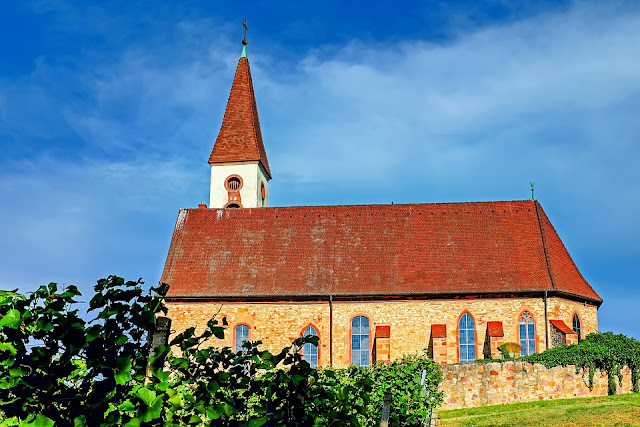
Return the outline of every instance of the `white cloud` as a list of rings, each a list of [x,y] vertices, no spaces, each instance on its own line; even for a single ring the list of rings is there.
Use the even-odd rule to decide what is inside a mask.
[[[271,201],[277,204],[387,203],[465,200],[527,199],[530,180],[537,182],[536,193],[575,258],[585,260],[579,267],[601,287],[607,287],[605,270],[590,270],[589,259],[638,258],[640,199],[640,147],[636,144],[640,136],[640,61],[636,60],[640,37],[640,14],[637,10],[592,3],[578,3],[568,11],[459,34],[456,39],[440,45],[417,40],[371,46],[355,40],[345,47],[313,50],[292,63],[256,49],[249,52],[262,126],[272,171]],[[0,242],[0,287],[55,280],[92,280],[109,273],[141,275],[151,282],[158,280],[177,210],[207,199],[207,159],[220,124],[240,48],[225,38],[211,38],[212,22],[178,22],[179,38],[167,44],[132,45],[123,53],[103,59],[94,51],[65,68],[39,61],[30,75],[14,81],[0,81],[0,129],[18,142],[36,140],[42,145],[27,152],[31,161],[6,160],[0,174],[0,196],[11,208],[0,211],[0,221],[7,225],[7,238]],[[47,137],[73,140],[73,146],[50,142]],[[283,62],[292,64],[286,73]]]

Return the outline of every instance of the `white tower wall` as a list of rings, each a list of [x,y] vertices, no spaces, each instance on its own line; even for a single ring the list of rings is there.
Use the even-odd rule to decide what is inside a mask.
[[[208,208],[224,208],[230,201],[228,189],[225,187],[225,183],[230,176],[236,175],[240,177],[242,181],[242,186],[239,190],[242,208],[248,208],[267,207],[269,195],[268,186],[268,179],[266,174],[258,162],[250,163],[216,164],[211,165],[210,203]],[[261,196],[262,183],[265,188],[265,195],[264,202]]]

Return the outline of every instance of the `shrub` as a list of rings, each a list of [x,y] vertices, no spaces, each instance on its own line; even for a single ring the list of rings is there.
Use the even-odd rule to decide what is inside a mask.
[[[125,282],[122,278],[111,276],[98,282],[88,311],[96,316],[87,322],[73,308],[80,293],[74,285],[60,291],[54,282],[27,296],[11,291],[0,291],[0,411],[5,418],[1,425],[67,426],[214,425],[224,426],[313,425],[374,426],[379,422],[383,396],[388,390],[393,396],[392,425],[413,425],[421,421],[428,412],[442,401],[442,394],[436,391],[442,374],[432,361],[414,357],[369,368],[313,369],[302,358],[299,350],[305,342],[318,343],[318,337],[299,338],[277,354],[261,350],[260,342],[246,343],[243,351],[235,353],[228,348],[207,347],[205,343],[212,337],[223,338],[227,320],[211,319],[201,334],[190,328],[179,334],[166,346],[158,346],[150,359],[149,336],[155,329],[157,315],[167,312],[162,302],[168,286],[162,285],[145,294],[140,282]],[[426,371],[425,386],[420,384],[422,371]],[[179,354],[173,354],[172,348],[179,348]]]
[[[640,389],[640,341],[621,334],[615,334],[611,332],[591,333],[577,344],[565,345],[549,349],[543,352],[522,358],[522,360],[534,363],[541,363],[547,367],[575,365],[577,371],[581,369],[589,371],[589,384],[592,389],[595,369],[607,372],[608,376],[608,394],[616,394],[616,377],[620,385],[622,381],[621,368],[627,364],[632,373],[632,390],[637,393]]]

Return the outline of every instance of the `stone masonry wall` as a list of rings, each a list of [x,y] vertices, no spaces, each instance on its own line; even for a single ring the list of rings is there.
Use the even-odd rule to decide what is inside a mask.
[[[370,319],[370,350],[373,355],[373,350],[376,326],[390,326],[389,351],[390,360],[395,360],[405,354],[421,352],[430,345],[431,324],[446,324],[446,364],[459,362],[457,328],[459,319],[466,310],[475,321],[477,358],[482,358],[488,321],[503,321],[504,342],[518,342],[518,323],[521,313],[527,309],[535,320],[537,352],[545,349],[544,306],[542,298],[504,298],[478,299],[338,302],[333,302],[333,367],[347,367],[350,363],[350,323],[354,316],[363,315]],[[241,302],[167,302],[168,316],[172,318],[172,330],[178,333],[191,326],[203,326],[217,312],[217,318],[227,317],[229,328],[224,340],[213,340],[210,345],[233,347],[235,326],[241,323],[248,324],[250,331],[250,341],[261,340],[265,349],[275,352],[288,345],[310,325],[315,327],[320,338],[319,353],[319,366],[329,365],[330,308],[328,298],[326,302],[305,302],[301,303],[285,302],[257,303]],[[548,318],[562,320],[571,327],[573,314],[577,312],[581,320],[583,335],[597,331],[597,307],[558,298],[548,298]]]
[[[531,401],[607,395],[608,385],[608,374],[599,371],[595,373],[593,391],[588,388],[588,373],[581,371],[577,374],[574,366],[546,368],[542,365],[516,361],[501,363],[496,362],[484,364],[474,363],[441,366],[444,378],[440,388],[445,394],[444,401],[440,409],[452,409]],[[629,393],[631,389],[631,370],[624,366],[622,385],[618,387],[617,393]]]

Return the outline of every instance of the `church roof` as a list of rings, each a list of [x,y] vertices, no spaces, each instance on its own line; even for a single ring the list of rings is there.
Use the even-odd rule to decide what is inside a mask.
[[[538,202],[526,201],[428,204],[285,207],[250,209],[183,209],[179,213],[162,278],[170,286],[168,298],[306,298],[332,295],[336,297],[419,296],[538,293],[546,290],[553,294],[561,294],[600,304],[602,300],[582,276]]]
[[[254,161],[261,163],[269,178],[272,178],[262,137],[256,101],[253,87],[249,63],[246,56],[242,56],[239,60],[221,127],[209,159],[209,164]]]

